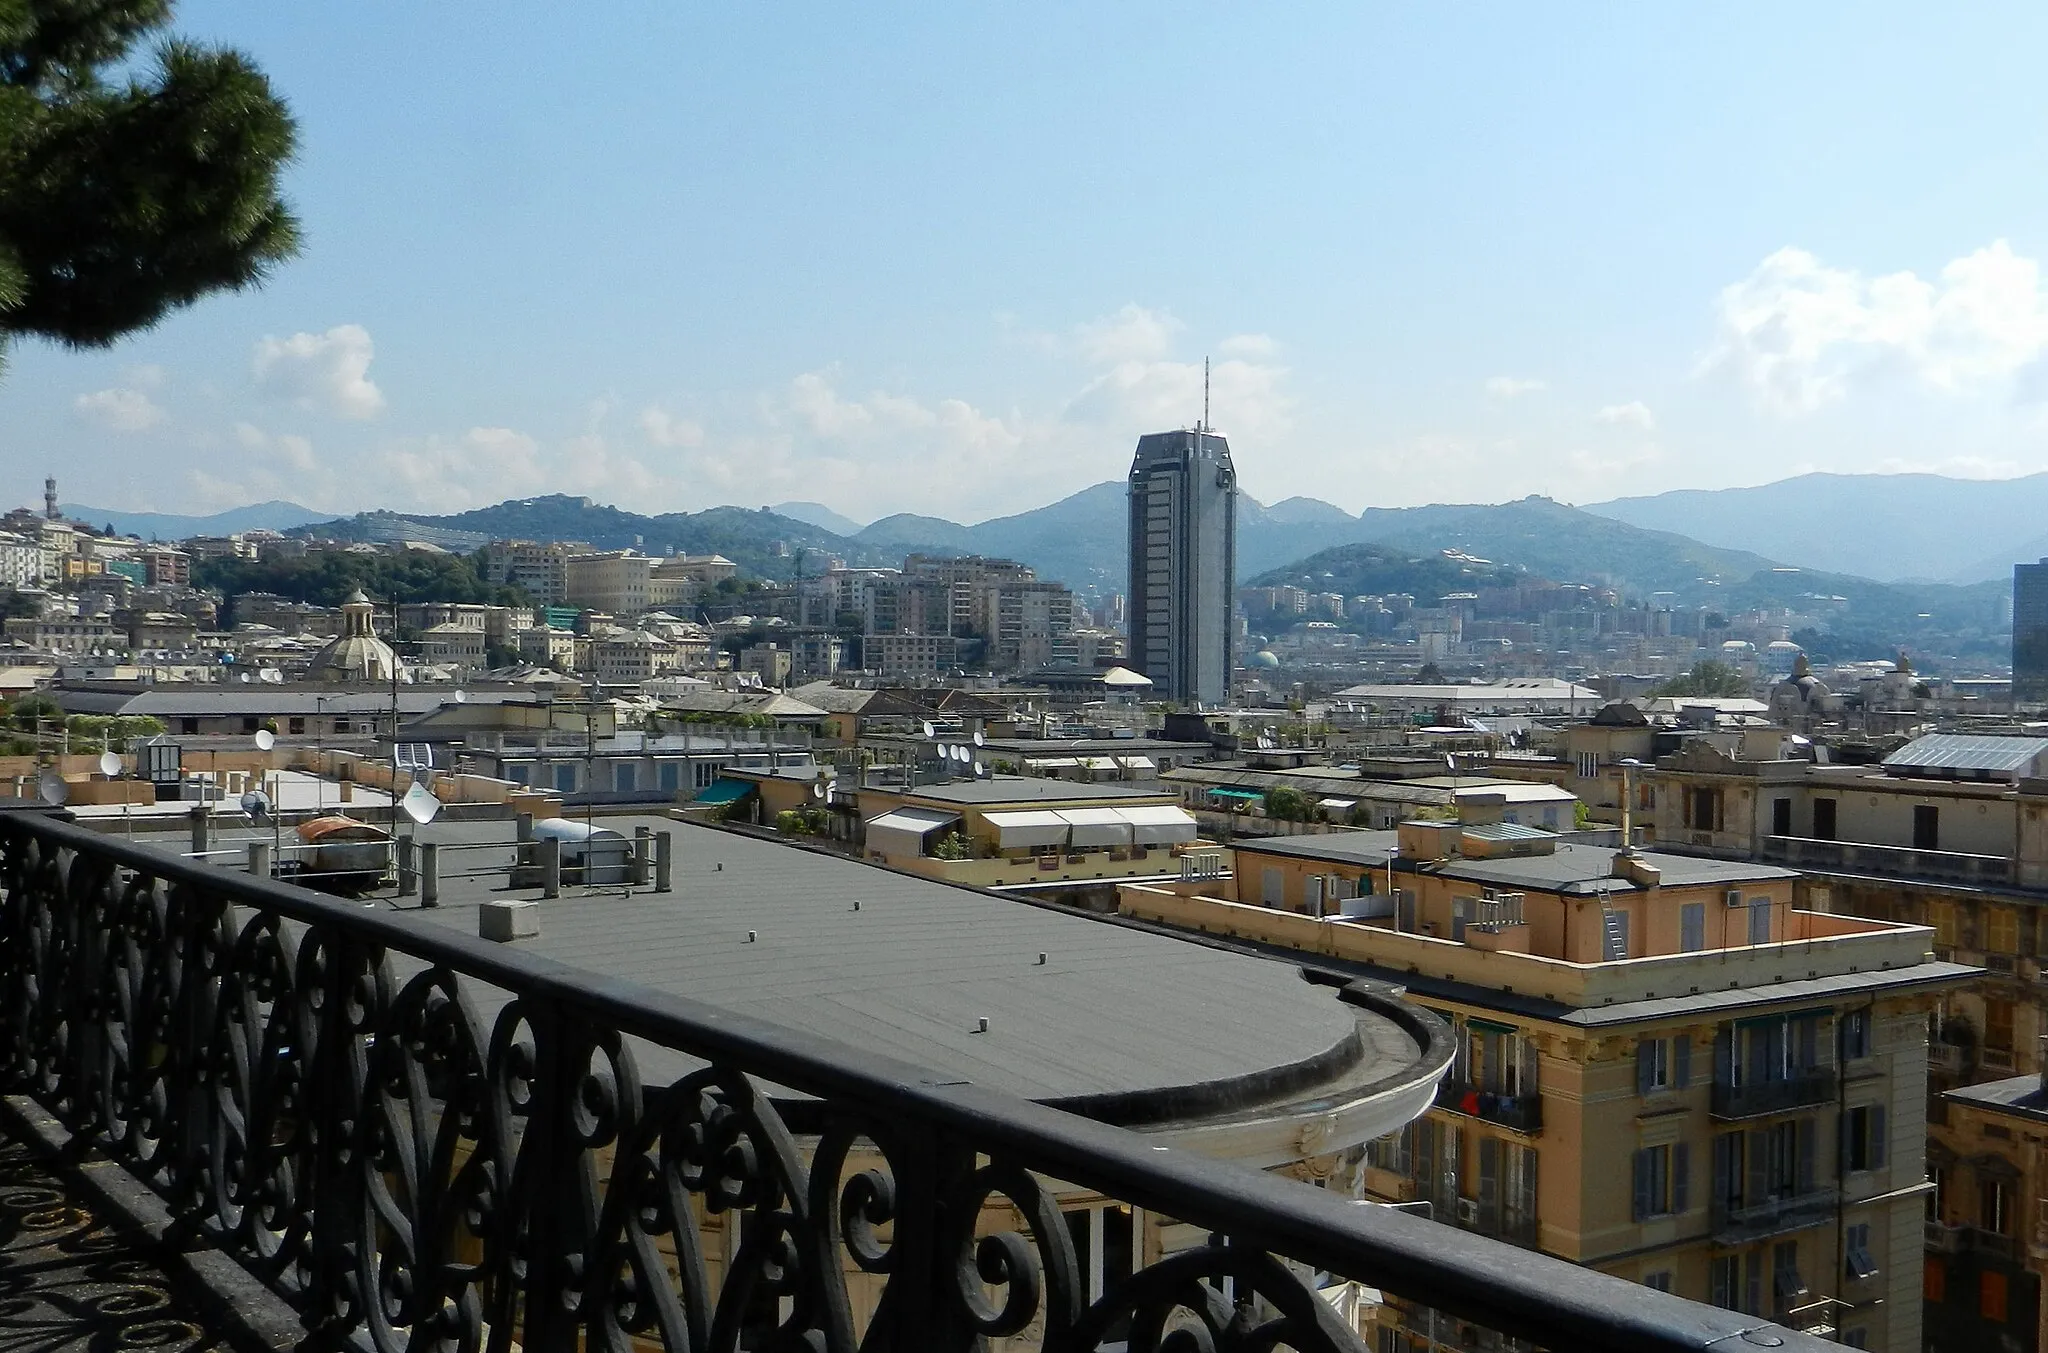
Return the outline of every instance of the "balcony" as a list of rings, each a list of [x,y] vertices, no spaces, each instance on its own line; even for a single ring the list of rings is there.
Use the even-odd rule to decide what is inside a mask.
[[[1788,1112],[1825,1103],[1835,1096],[1836,1076],[1833,1068],[1818,1068],[1798,1072],[1784,1079],[1755,1081],[1736,1086],[1716,1082],[1711,1088],[1710,1111],[1713,1118],[1735,1120]]]
[[[1435,1100],[1436,1107],[1506,1127],[1518,1133],[1534,1135],[1542,1130],[1541,1098],[1537,1095],[1509,1095],[1485,1091],[1469,1083],[1447,1078],[1439,1084]]]
[[[530,951],[101,836],[34,810],[0,810],[0,1077],[50,1119],[45,1132],[108,1191],[153,1201],[200,1272],[236,1271],[231,1286],[294,1313],[319,1346],[533,1350],[746,1347],[958,1351],[1029,1333],[1033,1347],[1159,1346],[1162,1330],[1187,1325],[1200,1345],[1359,1352],[1360,1336],[1323,1292],[1349,1279],[1511,1339],[1599,1353],[1703,1353],[1749,1341],[1802,1353],[1828,1347],[1792,1331],[1244,1167],[819,1036],[584,971]],[[1200,1241],[1091,1293],[1050,1181],[1174,1219]],[[707,1250],[705,1219],[731,1218],[736,1251]]]
[[[1968,1064],[1968,1050],[1956,1043],[1934,1042],[1928,1045],[1928,1064],[1930,1071],[1951,1075],[1960,1075]]]
[[[1836,1207],[1839,1190],[1833,1186],[1824,1186],[1804,1192],[1768,1198],[1756,1203],[1733,1205],[1717,1201],[1712,1210],[1712,1232],[1715,1243],[1727,1245],[1747,1243],[1811,1226],[1830,1219]]]
[[[1764,836],[1759,853],[1763,860],[1811,872],[1846,874],[1986,886],[2010,884],[2013,880],[2013,861],[2007,857],[1786,836]]]

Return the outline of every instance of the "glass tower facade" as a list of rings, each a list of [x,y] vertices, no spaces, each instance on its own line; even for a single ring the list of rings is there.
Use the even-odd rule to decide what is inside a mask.
[[[1229,700],[1234,661],[1232,624],[1237,483],[1227,439],[1202,428],[1141,436],[1129,476],[1129,581],[1127,615],[1131,667],[1153,681],[1155,697],[1181,703],[1221,706]]]

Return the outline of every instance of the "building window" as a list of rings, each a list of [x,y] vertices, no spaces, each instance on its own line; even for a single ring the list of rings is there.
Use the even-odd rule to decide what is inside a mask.
[[[576,767],[572,764],[557,764],[554,769],[554,787],[559,792],[565,792],[574,791],[576,784]]]
[[[1397,1132],[1367,1142],[1367,1163],[1371,1167],[1389,1171],[1405,1177],[1411,1174],[1416,1124],[1410,1123]]]
[[[1671,1271],[1667,1269],[1645,1274],[1642,1281],[1644,1286],[1667,1294],[1671,1292],[1673,1275]]]
[[[1845,1346],[1858,1349],[1867,1349],[1869,1332],[1866,1327],[1857,1327],[1845,1331],[1842,1336],[1842,1341]]]
[[[681,766],[678,762],[668,761],[659,764],[659,787],[664,791],[676,791],[680,789],[680,778]]]
[[[1593,779],[1599,776],[1599,758],[1597,752],[1582,751],[1576,754],[1578,779]]]
[[[1682,903],[1680,910],[1681,927],[1680,952],[1697,952],[1705,949],[1705,904],[1700,902]]]
[[[1847,1171],[1860,1171],[1881,1168],[1885,1162],[1885,1108],[1881,1105],[1869,1105],[1848,1109],[1841,1115],[1843,1165]]]
[[[1859,1009],[1845,1012],[1841,1017],[1841,1033],[1842,1055],[1844,1060],[1858,1060],[1871,1055],[1871,1011]]]
[[[1689,1144],[1682,1142],[1643,1148],[1635,1152],[1633,1165],[1634,1185],[1633,1219],[1637,1221],[1685,1212],[1688,1202]]]
[[[2003,1053],[2004,1065],[2010,1066],[2014,1044],[2014,1001],[1993,998],[1985,1000],[1985,1036],[1984,1041],[1986,1052]]]
[[[1987,1322],[2004,1323],[2008,1317],[2008,1284],[2006,1274],[1996,1271],[1985,1271],[1979,1274],[1979,1317]]]
[[[303,735],[306,731],[306,719],[302,716],[294,716],[289,719],[288,729],[291,735]]]
[[[1772,809],[1772,835],[1787,837],[1792,834],[1792,800],[1788,797],[1778,797],[1773,800]]]
[[[243,716],[242,721],[242,732],[246,734],[253,734],[259,730],[259,720],[257,716]]]
[[[1637,1081],[1639,1094],[1646,1095],[1662,1091],[1687,1088],[1690,1078],[1690,1036],[1678,1035],[1669,1039],[1642,1039],[1637,1046]]]
[[[2005,1179],[1989,1178],[1981,1182],[1979,1190],[1979,1208],[1978,1225],[1981,1230],[2001,1235],[2008,1234],[2009,1216],[2009,1191]]]
[[[1833,798],[1816,798],[1813,802],[1813,837],[1822,840],[1835,840],[1837,835],[1837,801]]]
[[[1927,1256],[1923,1266],[1923,1298],[1925,1302],[1937,1304],[1945,1302],[1946,1272],[1945,1262],[1937,1256]]]
[[[1696,788],[1687,791],[1684,801],[1687,814],[1686,826],[1700,832],[1720,830],[1720,791],[1712,788]]]
[[[1874,1260],[1870,1246],[1871,1228],[1870,1223],[1860,1223],[1847,1227],[1845,1235],[1845,1270],[1847,1278],[1852,1281],[1860,1281],[1876,1276],[1879,1270]]]
[[[1990,907],[1985,910],[1986,924],[1985,949],[1989,952],[2003,954],[2017,954],[2019,950],[2019,924],[2017,910],[2007,907]]]
[[[1748,944],[1760,945],[1769,943],[1771,938],[1771,917],[1772,903],[1768,895],[1749,899],[1747,908],[1748,926]]]
[[[1271,907],[1279,907],[1284,905],[1285,888],[1283,871],[1278,868],[1266,867],[1261,870],[1261,904]]]
[[[1913,843],[1915,849],[1933,851],[1939,850],[1939,810],[1936,806],[1920,805],[1913,808]]]
[[[200,730],[200,720],[196,717],[187,716],[180,719],[180,733],[188,735],[197,735]]]
[[[1790,1308],[1807,1295],[1808,1290],[1800,1275],[1798,1261],[1798,1245],[1796,1241],[1783,1241],[1773,1247],[1773,1290],[1780,1309]]]
[[[1926,923],[1935,930],[1935,945],[1945,948],[1955,948],[1957,932],[1954,903],[1946,900],[1930,900],[1926,907]]]

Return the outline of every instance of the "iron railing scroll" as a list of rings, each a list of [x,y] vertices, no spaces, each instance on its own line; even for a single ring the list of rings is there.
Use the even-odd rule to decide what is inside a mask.
[[[1361,1341],[1308,1275],[1349,1277],[1550,1349],[1642,1351],[1822,1346],[1754,1317],[1698,1305],[1552,1259],[1151,1141],[1141,1135],[457,932],[154,851],[24,809],[0,814],[0,1075],[117,1163],[295,1307],[310,1330],[391,1353],[660,1349],[971,1350],[999,1339],[1046,1350],[1092,1350],[1114,1338],[1132,1350],[1359,1350]],[[1174,1218],[1220,1239],[1147,1264],[1090,1302],[1051,1179]],[[707,1223],[737,1217],[737,1246],[707,1254]],[[989,1235],[988,1217],[1017,1219]]]

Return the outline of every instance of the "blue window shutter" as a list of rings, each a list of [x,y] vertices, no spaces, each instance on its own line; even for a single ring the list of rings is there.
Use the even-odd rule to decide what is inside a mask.
[[[1689,1087],[1690,1073],[1691,1039],[1689,1035],[1681,1034],[1674,1039],[1674,1086],[1680,1090]]]
[[[1885,1164],[1886,1152],[1885,1108],[1880,1104],[1871,1106],[1869,1114],[1870,1145],[1868,1155],[1870,1168],[1879,1168]]]
[[[1639,1041],[1637,1049],[1637,1072],[1638,1092],[1641,1096],[1649,1094],[1653,1088],[1655,1040],[1644,1039]]]
[[[1845,1174],[1854,1168],[1855,1154],[1854,1127],[1855,1111],[1844,1108],[1839,1115],[1839,1171]]]
[[[1714,1046],[1715,1067],[1714,1072],[1716,1083],[1725,1086],[1733,1086],[1735,1065],[1733,1033],[1731,1027],[1725,1025],[1717,1029]]]
[[[1689,1176],[1690,1172],[1689,1143],[1682,1140],[1672,1145],[1671,1152],[1671,1209],[1673,1213],[1682,1214],[1688,1210],[1689,1200]]]

